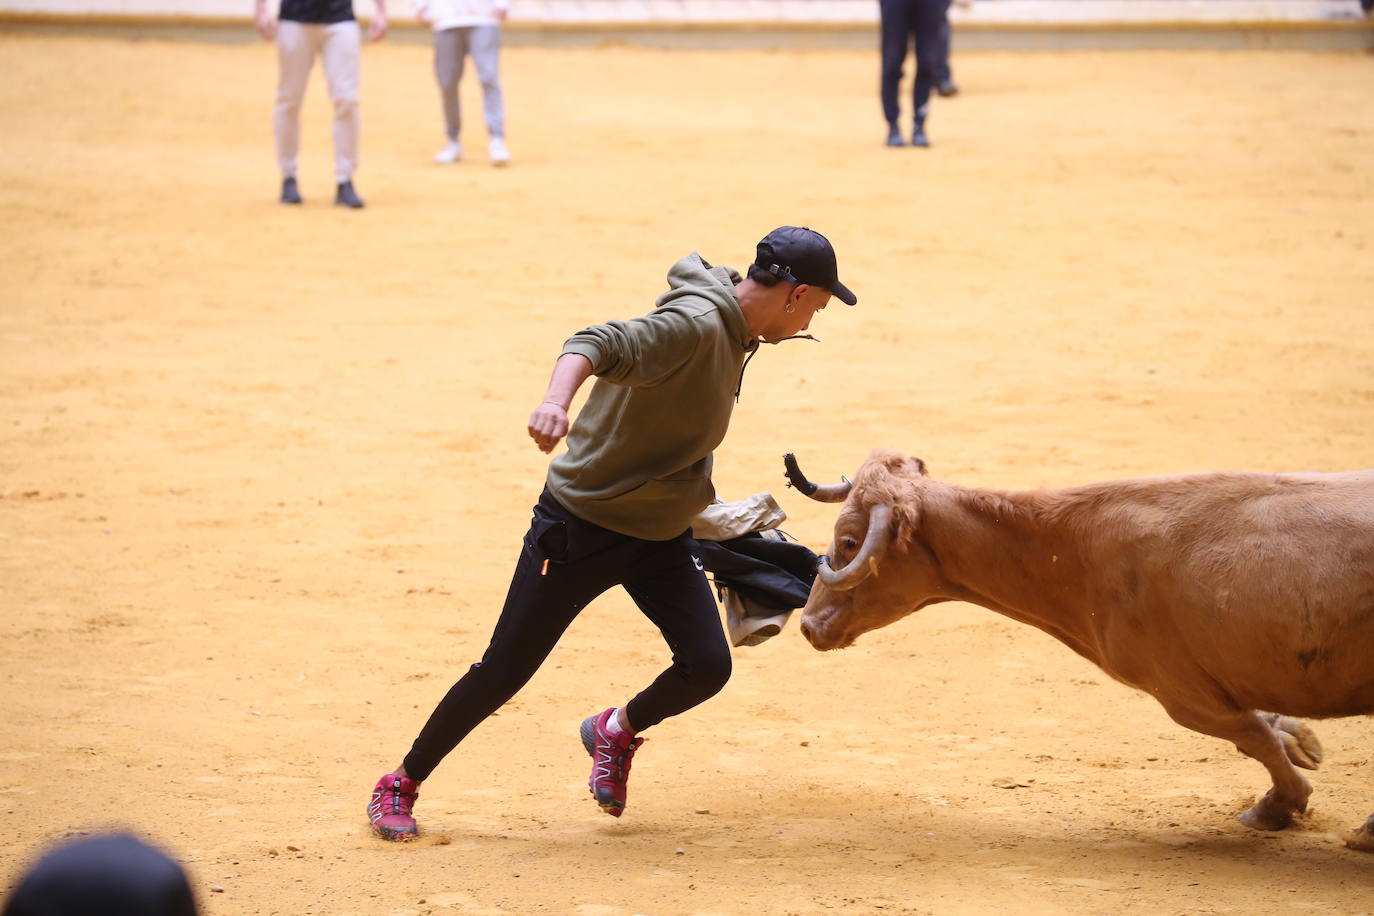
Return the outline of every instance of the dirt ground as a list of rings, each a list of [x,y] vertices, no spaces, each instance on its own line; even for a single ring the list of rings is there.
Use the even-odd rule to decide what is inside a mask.
[[[584,325],[648,310],[670,262],[696,248],[709,260],[743,267],[760,235],[780,223],[809,223],[830,235],[860,306],[832,305],[811,328],[822,340],[766,348],[749,367],[730,437],[717,454],[717,490],[731,498],[771,489],[791,516],[785,529],[821,549],[835,512],[783,489],[780,454],[792,449],[817,480],[851,472],[875,445],[919,453],[937,478],[1010,489],[1200,469],[1345,469],[1374,466],[1374,70],[1367,55],[1287,53],[964,54],[955,61],[963,96],[934,103],[931,151],[883,149],[871,54],[510,49],[504,59],[513,167],[487,166],[475,80],[464,83],[469,161],[445,168],[429,161],[442,140],[425,45],[381,44],[364,52],[363,212],[332,207],[328,103],[317,71],[306,102],[301,208],[278,207],[269,115],[276,65],[271,46],[0,36],[0,423],[0,889],[52,840],[118,825],[141,832],[184,861],[206,914],[568,914],[1367,913],[1374,909],[1374,857],[1346,850],[1337,837],[1374,811],[1370,720],[1319,722],[1328,753],[1306,820],[1281,836],[1248,832],[1234,818],[1268,783],[1261,768],[1219,741],[1181,730],[1149,699],[1113,682],[1050,637],[965,604],[935,606],[840,653],[819,655],[795,631],[737,653],[734,681],[707,705],[654,729],[636,761],[627,816],[612,821],[589,800],[579,720],[639,690],[667,663],[656,633],[619,594],[591,605],[530,685],[455,752],[422,788],[422,840],[398,847],[370,837],[363,810],[374,779],[397,763],[435,702],[486,644],[546,462],[523,432],[564,336]]]

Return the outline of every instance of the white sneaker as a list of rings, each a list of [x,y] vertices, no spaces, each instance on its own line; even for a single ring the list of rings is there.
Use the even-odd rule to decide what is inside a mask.
[[[434,162],[441,164],[449,164],[461,160],[462,156],[462,146],[460,142],[456,141],[449,141],[434,157]]]
[[[489,148],[489,156],[493,165],[498,167],[507,165],[510,161],[510,155],[504,139],[499,136],[494,136],[490,139]]]

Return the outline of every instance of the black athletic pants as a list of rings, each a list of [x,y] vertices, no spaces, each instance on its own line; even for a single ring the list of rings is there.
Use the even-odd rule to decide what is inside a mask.
[[[935,67],[935,80],[937,85],[952,82],[952,73],[950,65],[950,56],[952,37],[952,32],[946,11],[946,16],[942,22],[940,30],[939,53]]]
[[[923,117],[933,88],[939,80],[942,70],[947,68],[942,30],[946,23],[949,0],[880,0],[881,28],[881,99],[885,117],[890,124],[896,124],[900,114],[898,94],[905,58],[913,43],[915,48],[916,70],[913,88],[913,113],[919,118]]]
[[[412,779],[423,780],[468,733],[517,693],[536,672],[578,613],[599,594],[622,584],[642,612],[659,628],[673,653],[672,665],[627,704],[627,716],[634,730],[643,730],[703,702],[721,689],[731,675],[731,655],[716,605],[687,531],[670,541],[646,541],[614,532],[573,516],[545,490],[536,506],[503,609],[486,652],[445,695],[421,731],[403,764]],[[607,633],[602,641],[608,664],[614,664],[620,653],[616,633]]]

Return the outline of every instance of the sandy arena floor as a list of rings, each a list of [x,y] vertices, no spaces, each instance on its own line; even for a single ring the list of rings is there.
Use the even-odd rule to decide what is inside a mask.
[[[884,150],[870,54],[510,50],[505,57],[513,167],[488,167],[474,81],[466,81],[469,161],[447,168],[429,162],[441,139],[426,46],[384,43],[364,53],[364,212],[332,207],[327,97],[317,71],[307,100],[301,209],[278,207],[269,118],[276,63],[271,46],[0,37],[0,419],[0,794],[0,889],[50,840],[117,824],[145,833],[185,860],[206,914],[565,914],[1368,913],[1374,905],[1374,857],[1346,850],[1336,837],[1374,811],[1370,720],[1319,723],[1328,752],[1306,821],[1282,836],[1247,832],[1234,818],[1268,783],[1260,767],[1221,742],[1181,730],[1152,701],[1117,684],[1047,636],[967,605],[933,607],[838,654],[815,654],[795,631],[738,654],[733,683],[706,707],[656,728],[636,761],[630,811],[614,822],[590,802],[577,723],[646,684],[667,659],[655,632],[620,595],[593,604],[530,686],[449,758],[422,791],[423,840],[401,848],[370,838],[363,810],[373,780],[397,762],[438,697],[485,646],[546,462],[523,432],[564,336],[583,325],[648,309],[670,262],[695,248],[710,260],[743,266],[760,234],[780,223],[810,223],[832,237],[860,307],[832,306],[812,328],[824,341],[769,348],[750,365],[731,436],[716,457],[722,496],[774,490],[797,537],[823,548],[835,512],[782,489],[780,454],[794,449],[815,479],[851,472],[874,445],[919,453],[939,478],[992,487],[1066,485],[1119,476],[1208,469],[1342,469],[1374,466],[1374,74],[1367,56],[1288,53],[966,54],[955,61],[964,96],[935,102],[931,151]]]

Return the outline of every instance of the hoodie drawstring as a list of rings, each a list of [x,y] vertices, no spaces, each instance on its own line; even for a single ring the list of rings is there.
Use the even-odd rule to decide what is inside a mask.
[[[756,338],[741,368],[736,390],[734,394],[736,403],[739,402],[742,389],[742,384],[745,372],[749,363],[759,350],[759,342]],[[819,342],[819,339],[809,334],[794,335],[774,341],[761,341],[770,344],[777,344],[787,340],[800,339],[805,339]]]
[[[745,371],[749,363],[757,353],[759,349],[757,340],[755,341],[748,354],[741,368],[739,377],[734,395],[736,404],[739,402],[742,389],[742,384]]]

